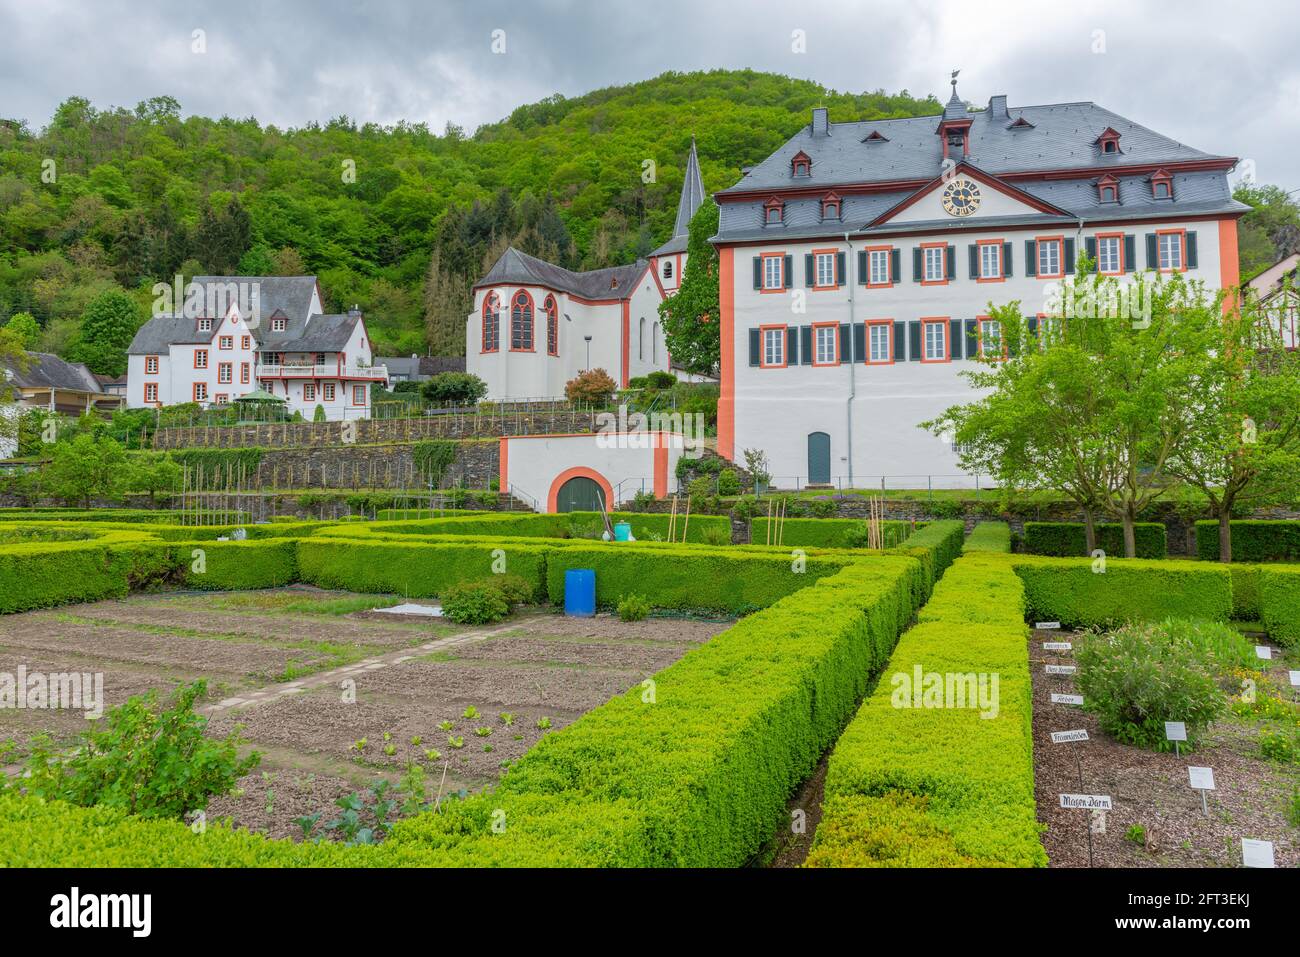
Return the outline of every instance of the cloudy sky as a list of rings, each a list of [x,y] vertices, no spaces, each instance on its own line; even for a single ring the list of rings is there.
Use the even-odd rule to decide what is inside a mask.
[[[976,104],[1004,92],[1013,105],[1090,99],[1192,146],[1249,160],[1258,180],[1300,190],[1300,71],[1293,3],[1259,1],[1154,3],[1146,0],[1059,5],[1041,2],[949,2],[945,0],[770,2],[766,0],[604,0],[503,0],[357,2],[225,0],[162,3],[149,0],[1,0],[0,114],[44,126],[58,102],[71,95],[86,96],[97,106],[128,105],[161,93],[177,97],[187,114],[250,116],[285,127],[346,114],[361,122],[423,121],[439,131],[449,120],[469,130],[552,93],[572,95],[673,70],[749,67],[813,79],[838,90],[903,90],[946,97],[948,71],[961,68],[960,94]],[[805,49],[798,52],[794,31],[802,31]]]

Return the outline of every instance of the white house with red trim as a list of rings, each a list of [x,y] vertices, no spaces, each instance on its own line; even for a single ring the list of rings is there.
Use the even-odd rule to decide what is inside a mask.
[[[257,388],[286,401],[288,411],[313,419],[319,406],[329,421],[370,417],[370,385],[389,381],[385,367],[372,365],[372,348],[362,313],[355,309],[340,315],[324,315],[316,276],[297,277],[195,277],[182,307],[166,315],[154,316],[139,329],[128,350],[127,406],[137,408],[196,402],[205,407],[225,405]]]
[[[466,333],[466,370],[487,382],[489,399],[564,398],[564,385],[585,369],[602,368],[624,389],[633,379],[657,370],[669,370],[670,360],[659,321],[658,305],[677,290],[685,264],[689,222],[704,198],[695,144],[692,140],[672,238],[645,259],[629,265],[577,273],[509,248],[474,288],[474,310],[468,317]]]
[[[940,116],[831,124],[825,109],[814,109],[811,123],[731,187],[718,192],[721,348],[718,452],[735,461],[747,448],[765,451],[776,486],[825,485],[866,488],[972,487],[977,477],[962,474],[954,445],[917,426],[975,395],[960,373],[999,332],[987,319],[991,305],[1019,300],[1032,325],[1050,304],[1084,252],[1109,276],[1181,272],[1214,290],[1238,285],[1237,220],[1248,208],[1233,200],[1227,178],[1237,159],[1197,151],[1088,102],[1009,108],[1006,96],[993,96],[985,109],[972,111],[955,94]]]

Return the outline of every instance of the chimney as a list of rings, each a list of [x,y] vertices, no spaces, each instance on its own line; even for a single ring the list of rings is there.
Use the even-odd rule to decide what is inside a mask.
[[[993,119],[1009,119],[1009,114],[1006,95],[997,95],[990,97],[988,104],[988,111]]]
[[[829,129],[828,112],[827,108],[813,108],[812,115],[811,131],[813,136],[829,135]]]

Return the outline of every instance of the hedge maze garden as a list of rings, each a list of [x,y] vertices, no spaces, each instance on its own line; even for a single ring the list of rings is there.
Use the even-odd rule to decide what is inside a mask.
[[[1111,560],[1057,556],[1077,555],[1079,528],[1027,524],[1020,554],[1006,524],[900,523],[883,551],[858,546],[857,531],[836,520],[791,520],[779,546],[730,544],[730,518],[699,516],[686,542],[665,541],[667,515],[630,514],[635,542],[605,542],[590,533],[600,516],[448,513],[440,517],[184,527],[169,522],[168,512],[6,511],[0,524],[0,669],[104,653],[151,680],[109,676],[109,728],[130,695],[217,675],[194,707],[214,748],[246,723],[254,747],[269,744],[282,778],[241,770],[242,783],[191,795],[183,813],[140,812],[110,788],[82,788],[76,759],[67,757],[76,723],[32,712],[0,729],[11,741],[0,813],[0,864],[13,866],[388,866],[738,867],[770,860],[773,842],[811,811],[805,867],[1042,867],[1075,860],[1087,814],[1061,810],[1044,722],[1095,721],[1129,752],[1138,748],[1159,708],[1147,700],[1141,716],[1110,720],[1133,702],[1116,701],[1104,679],[1114,671],[1106,650],[1120,640],[1146,640],[1157,672],[1178,657],[1179,673],[1212,678],[1214,700],[1193,720],[1189,748],[1240,720],[1243,736],[1222,753],[1249,754],[1252,783],[1272,789],[1256,798],[1272,810],[1249,825],[1266,831],[1280,862],[1297,862],[1300,791],[1288,792],[1300,755],[1294,690],[1284,686],[1300,648],[1300,569],[1293,523],[1242,523],[1236,546],[1254,560],[1231,564],[1165,558],[1163,534],[1138,529],[1140,553],[1149,557]],[[1132,835],[1181,827],[1116,788],[1114,821],[1126,825],[1091,863],[1133,864],[1132,854],[1155,854],[1160,863],[1232,863],[1195,848],[1149,850]],[[440,598],[450,614],[456,596],[510,579],[505,622],[418,621],[372,609]],[[577,628],[557,611],[565,605],[566,571],[591,568],[600,614]],[[1043,662],[1107,661],[1112,672],[1075,670],[1083,706],[1057,705],[1068,683],[1053,684],[1050,710]],[[63,779],[23,778],[35,755],[62,754]],[[792,816],[791,800],[824,762],[824,794]],[[293,752],[321,777],[288,785],[284,754]],[[640,623],[608,615],[634,595],[652,610]],[[1205,556],[1217,555],[1217,526],[1196,529]],[[364,799],[340,794],[349,782],[379,781]],[[1228,679],[1248,675],[1260,697],[1247,700]],[[336,700],[349,681],[361,697],[351,713]],[[1078,763],[1106,787],[1109,765]],[[1167,748],[1147,747],[1152,761],[1174,761]],[[1274,657],[1252,661],[1252,644]],[[1046,660],[1041,646],[1065,644]]]

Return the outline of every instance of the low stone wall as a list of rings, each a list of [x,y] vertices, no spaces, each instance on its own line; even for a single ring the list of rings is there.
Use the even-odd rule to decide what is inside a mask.
[[[530,412],[503,410],[497,413],[448,413],[423,418],[260,424],[214,427],[176,427],[160,429],[153,437],[155,449],[260,447],[267,448],[345,448],[350,445],[412,442],[424,439],[459,439],[492,438],[508,435],[527,435],[592,432],[595,428],[595,413],[574,411],[540,411]]]
[[[397,489],[423,488],[427,480],[415,467],[412,444],[391,444],[385,445],[268,449],[263,452],[254,482],[263,489]],[[458,443],[455,459],[442,476],[438,487],[445,488],[457,485],[475,489],[487,489],[499,473],[499,443],[493,440]]]

